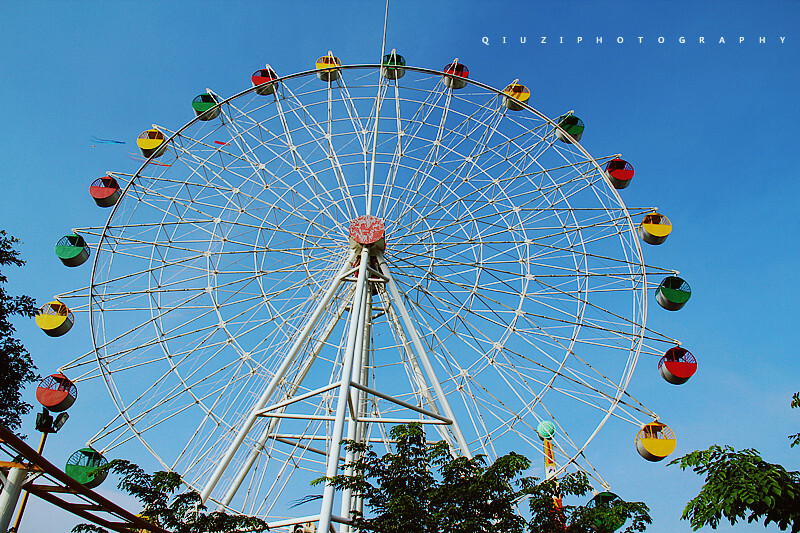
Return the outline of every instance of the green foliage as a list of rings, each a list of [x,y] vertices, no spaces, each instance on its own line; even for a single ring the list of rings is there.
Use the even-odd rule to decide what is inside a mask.
[[[410,424],[393,427],[390,435],[397,440],[394,453],[388,453],[380,457],[369,447],[353,442],[347,442],[347,449],[356,453],[357,459],[352,463],[354,476],[339,475],[330,480],[337,489],[351,489],[354,495],[362,495],[366,508],[371,512],[369,519],[357,511],[352,512],[355,529],[362,531],[373,531],[386,533],[522,533],[526,522],[515,513],[514,503],[519,494],[513,487],[514,478],[529,466],[529,461],[521,455],[510,454],[500,458],[489,467],[481,456],[472,459],[452,458],[444,441],[428,446],[421,424]]]
[[[466,533],[483,531],[488,532],[510,532],[521,531],[525,524],[524,520],[515,513],[514,507],[518,494],[513,488],[512,483],[515,477],[530,466],[528,459],[521,455],[513,453],[500,457],[491,465],[487,467],[484,455],[471,459],[462,457],[454,458],[441,446],[441,452],[434,462],[441,476],[439,488],[434,495],[433,503],[438,512],[434,515],[439,521],[439,531]]]
[[[183,486],[179,475],[173,472],[158,472],[149,475],[137,465],[124,460],[115,460],[96,470],[113,472],[121,476],[118,487],[138,499],[143,504],[144,510],[140,515],[147,520],[169,531],[176,533],[216,533],[262,531],[268,529],[266,522],[257,518],[245,516],[232,516],[220,511],[206,513],[206,507],[202,505],[200,495],[195,491],[188,491],[175,495],[176,491]],[[90,524],[80,524],[72,529],[73,533],[109,533],[104,528]]]
[[[795,393],[792,398],[791,407],[796,408],[800,407],[800,393]],[[800,433],[788,436],[791,441],[791,448],[799,444],[800,444]]]
[[[706,525],[716,528],[724,516],[732,525],[745,518],[749,523],[763,519],[765,525],[774,523],[783,531],[791,526],[793,533],[800,532],[800,472],[787,472],[782,466],[765,462],[754,448],[738,451],[730,447],[713,446],[706,450],[693,452],[674,461],[669,464],[679,464],[681,469],[691,468],[694,472],[705,476],[704,484],[699,494],[686,505],[681,518],[690,520],[692,527],[696,530]]]
[[[18,430],[21,424],[21,417],[31,410],[32,406],[21,399],[21,391],[26,384],[37,381],[40,377],[35,373],[36,369],[29,353],[18,339],[14,338],[15,329],[9,320],[11,316],[33,317],[36,311],[34,300],[28,296],[10,296],[3,286],[7,281],[7,277],[0,271],[0,377],[0,422],[13,431]],[[0,266],[12,265],[19,266],[25,265],[14,246],[20,241],[12,236],[8,236],[4,230],[0,230]]]
[[[569,496],[587,497],[591,490],[586,474],[581,472],[567,474],[557,479],[552,479],[539,482],[538,478],[527,478],[523,480],[524,492],[529,499],[529,505],[532,516],[529,531],[539,533],[611,533],[629,521],[629,525],[624,532],[645,531],[648,524],[652,523],[648,508],[643,502],[628,502],[618,499],[606,504],[600,504],[596,506],[580,506],[562,505],[559,511],[554,499]]]
[[[694,531],[706,525],[716,528],[723,517],[733,524],[746,518],[749,523],[763,519],[765,526],[774,522],[782,531],[791,527],[792,533],[800,533],[800,472],[795,471],[789,472],[782,466],[764,461],[756,449],[735,450],[729,446],[711,446],[708,450],[696,451],[673,461],[669,465],[678,464],[682,470],[689,468],[701,475],[706,475],[700,494],[687,503],[681,518],[689,520]],[[791,408],[800,407],[800,392],[792,396]],[[789,436],[793,446],[800,444],[800,433]]]
[[[585,474],[569,474],[560,479],[541,482],[535,478],[516,479],[531,463],[523,456],[513,453],[501,457],[488,467],[484,456],[473,458],[453,457],[445,443],[426,444],[423,428],[418,423],[394,427],[390,433],[396,441],[395,452],[379,456],[368,446],[348,441],[347,449],[355,453],[352,476],[340,475],[330,480],[337,489],[349,489],[362,497],[369,517],[353,510],[354,527],[362,532],[399,533],[522,533],[527,529],[532,533],[611,533],[614,529],[605,526],[612,523],[620,526],[631,518],[631,524],[625,532],[642,531],[651,521],[647,506],[640,502],[631,503],[620,500],[592,508],[584,506],[565,506],[563,514],[556,509],[553,498],[562,494],[585,496],[591,489]],[[532,519],[528,525],[516,511],[516,502],[529,497]]]

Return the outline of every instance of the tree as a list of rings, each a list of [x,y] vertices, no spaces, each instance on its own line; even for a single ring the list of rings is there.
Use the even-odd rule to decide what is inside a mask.
[[[346,443],[347,449],[359,455],[353,463],[353,476],[339,475],[330,480],[337,489],[351,489],[354,495],[362,497],[365,505],[370,512],[370,518],[356,510],[352,512],[354,528],[360,531],[374,531],[384,533],[523,533],[525,520],[516,514],[514,504],[519,494],[512,486],[515,477],[530,465],[525,457],[513,453],[502,457],[487,467],[484,456],[468,459],[463,457],[453,458],[445,442],[428,445],[421,424],[409,424],[392,427],[391,436],[396,440],[395,453],[388,453],[380,457],[368,446],[350,441]]]
[[[351,489],[354,494],[362,497],[369,516],[356,511],[352,511],[354,528],[360,531],[373,531],[381,533],[521,533],[526,530],[537,533],[610,533],[631,519],[631,524],[625,531],[643,531],[651,521],[647,506],[640,502],[631,503],[617,500],[607,505],[589,506],[565,506],[560,512],[555,506],[553,497],[563,494],[583,496],[591,490],[586,475],[582,473],[569,474],[559,479],[540,482],[535,478],[516,479],[531,463],[524,456],[513,453],[500,457],[490,466],[482,455],[474,458],[453,457],[445,443],[426,444],[424,432],[418,423],[393,427],[391,434],[396,441],[395,452],[379,456],[368,446],[348,441],[345,447],[358,455],[352,465],[353,475],[338,475],[330,480],[337,489]],[[516,511],[516,504],[523,498],[529,499],[532,518],[529,524]]]
[[[591,505],[574,506],[562,504],[559,509],[555,502],[558,498],[560,502],[563,496],[586,496],[592,489],[584,472],[567,473],[560,478],[540,481],[536,478],[525,478],[523,491],[529,499],[529,505],[532,517],[529,526],[530,532],[543,533],[611,533],[621,528],[626,522],[631,521],[624,532],[645,531],[647,525],[652,523],[648,508],[643,502],[627,502],[619,498]]]
[[[791,447],[793,447],[800,444],[800,433],[788,436],[791,441]],[[792,398],[791,407],[796,408],[800,407],[800,393],[795,393]]]
[[[763,520],[765,526],[774,522],[782,531],[791,527],[792,533],[800,533],[800,472],[795,471],[789,472],[783,466],[764,461],[756,449],[737,451],[729,446],[720,447],[715,445],[706,450],[692,452],[671,462],[679,465],[682,470],[690,468],[698,474],[705,475],[704,484],[699,494],[687,503],[681,518],[689,520],[694,531],[706,525],[716,528],[723,517],[732,524],[745,519],[750,522]],[[791,405],[794,409],[800,405],[800,393],[795,393]],[[789,436],[792,447],[800,443],[800,434]]]
[[[0,422],[13,431],[18,430],[21,425],[21,417],[30,411],[32,406],[21,399],[21,391],[27,383],[36,382],[40,377],[35,373],[36,369],[29,353],[18,339],[14,338],[15,329],[10,321],[10,317],[17,315],[24,317],[33,317],[36,311],[34,300],[28,296],[13,296],[8,294],[3,286],[7,281],[7,277],[0,271],[0,374],[3,378],[0,382]],[[0,266],[4,267],[8,265],[21,266],[25,264],[19,257],[19,253],[13,246],[20,242],[17,238],[7,235],[4,230],[0,230]]]
[[[259,531],[268,529],[266,521],[253,517],[232,515],[217,511],[206,513],[199,493],[192,490],[174,495],[177,490],[183,486],[179,474],[161,471],[149,475],[137,465],[124,460],[117,459],[98,469],[113,472],[121,476],[118,487],[138,499],[143,504],[144,510],[140,515],[145,519],[175,533],[217,533]],[[91,524],[79,524],[72,529],[72,533],[109,533],[104,528]]]

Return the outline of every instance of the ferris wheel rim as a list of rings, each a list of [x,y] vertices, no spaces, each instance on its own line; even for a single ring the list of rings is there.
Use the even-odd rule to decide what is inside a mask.
[[[609,191],[616,197],[618,205],[624,212],[628,227],[631,231],[635,232],[635,227],[627,208],[616,190],[608,186]],[[279,83],[301,77],[313,75],[324,69],[314,69],[278,78],[275,83]],[[579,150],[601,175],[606,175],[594,158],[577,142],[577,141],[573,144]],[[626,372],[623,378],[626,384],[630,380],[636,360],[641,349],[641,341],[636,346],[632,366],[630,358],[628,364],[631,370]],[[196,117],[164,140],[167,144],[171,142],[184,131],[198,121],[200,117]],[[152,158],[151,156],[140,168],[126,186],[122,197],[124,198],[139,176]],[[341,70],[357,70],[380,69],[381,65],[342,65]],[[527,110],[537,115],[555,128],[559,128],[558,124],[524,102],[523,104]],[[99,352],[94,332],[96,328],[94,321],[95,312],[92,308],[94,301],[93,297],[90,301],[90,312],[94,345],[99,360]],[[405,69],[431,75],[442,76],[441,71],[406,66]],[[110,215],[103,231],[99,248],[101,247],[106,236],[106,232],[120,204],[116,204]],[[467,82],[486,90],[492,91],[498,96],[503,93],[499,90],[474,80],[466,80]],[[255,91],[254,86],[226,99],[218,104],[221,106],[235,99]],[[639,239],[633,239],[643,274],[645,267]],[[91,285],[95,287],[95,276],[100,255],[99,253],[95,255],[92,272]],[[611,416],[616,404],[609,409],[601,423],[595,430],[595,435]],[[615,401],[619,400],[624,392],[624,388],[618,388]],[[642,298],[644,318],[646,321],[646,312],[647,298]],[[137,433],[141,442],[150,449],[144,439]],[[591,438],[583,446],[578,453],[582,452],[590,442]],[[130,427],[135,430],[135,425],[132,421],[128,421]],[[643,285],[641,293],[646,294],[647,288]],[[642,324],[641,335],[644,334],[644,320]],[[114,399],[116,394],[108,389]],[[104,370],[103,375],[105,381],[107,377]],[[160,456],[151,451],[161,461]],[[110,387],[108,381],[106,386]]]

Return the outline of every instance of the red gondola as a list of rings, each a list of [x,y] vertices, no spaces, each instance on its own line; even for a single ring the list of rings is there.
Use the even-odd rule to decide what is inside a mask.
[[[634,167],[628,162],[619,158],[614,158],[608,162],[605,169],[611,183],[616,189],[624,189],[629,185],[634,175]]]
[[[256,86],[255,93],[261,95],[268,95],[274,92],[277,84],[274,82],[278,77],[274,70],[267,64],[266,68],[255,71],[251,78],[252,84]]]
[[[89,190],[90,194],[98,206],[103,207],[110,207],[116,204],[121,194],[121,189],[117,181],[112,176],[104,176],[92,182]]]
[[[61,373],[56,373],[45,378],[39,385],[36,390],[36,399],[46,408],[51,411],[56,412],[64,411],[72,406],[77,397],[77,388],[74,383]]]
[[[658,365],[660,373],[664,379],[670,383],[678,385],[682,384],[689,380],[694,374],[697,368],[697,363],[693,355],[687,350],[678,346],[669,349],[660,360]]]
[[[445,86],[452,89],[460,89],[466,86],[469,73],[469,69],[463,64],[459,63],[457,57],[453,62],[445,66],[443,69],[444,74],[443,79]]]

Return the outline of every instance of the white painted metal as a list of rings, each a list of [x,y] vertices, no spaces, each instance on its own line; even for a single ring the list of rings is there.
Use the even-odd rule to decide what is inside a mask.
[[[352,305],[346,346],[343,355],[342,374],[343,378],[352,375],[354,361],[359,343],[363,342],[364,331],[363,326],[366,299],[370,291],[366,276],[369,259],[369,250],[365,248],[361,250],[360,258],[359,271]],[[336,416],[329,445],[326,472],[326,478],[333,478],[338,472],[341,444],[348,407],[350,392],[350,381],[343,379],[340,386],[336,408]],[[326,481],[324,487],[320,514],[319,531],[329,531],[335,489],[332,483]]]
[[[440,416],[436,402],[426,381],[418,360],[401,324],[394,308],[390,302],[388,294],[384,291],[382,294],[386,295],[386,312],[390,319],[391,325],[398,336],[411,368],[411,372],[413,377],[412,382],[417,386],[417,393],[420,398],[424,398],[426,404],[432,413],[432,417],[448,421],[450,420]],[[451,448],[454,448],[451,435],[447,432],[446,428],[441,427],[437,427],[440,438],[450,443]]]
[[[263,516],[272,524],[291,524],[292,502],[309,491],[308,480],[327,474],[341,454],[332,452],[342,434],[389,450],[388,423],[423,422],[430,439],[445,439],[456,453],[498,455],[511,449],[528,455],[542,453],[534,427],[545,418],[557,424],[556,455],[562,468],[575,466],[600,479],[584,452],[605,422],[615,417],[638,427],[654,414],[624,394],[640,353],[658,355],[676,340],[645,329],[648,284],[634,219],[652,208],[628,209],[595,159],[579,144],[555,143],[555,122],[530,107],[508,114],[499,91],[475,81],[458,91],[447,90],[438,71],[407,67],[405,77],[389,82],[372,66],[344,66],[336,83],[320,83],[313,71],[282,77],[273,95],[257,95],[252,88],[221,101],[219,120],[193,121],[170,135],[160,166],[145,165],[133,175],[112,173],[126,188],[104,226],[79,230],[97,241],[91,285],[61,296],[78,313],[89,309],[94,351],[62,367],[72,378],[103,378],[118,412],[90,441],[105,452],[136,439],[165,467],[180,472],[186,483],[226,509]],[[360,250],[348,250],[347,223],[366,212],[385,221],[387,247],[377,272],[362,261],[379,301],[372,310],[354,294],[359,283],[351,264]],[[359,342],[348,349],[349,329],[340,317],[347,306],[364,309]],[[362,503],[344,494],[341,518],[325,513],[333,524]],[[174,428],[189,428],[177,447]],[[346,389],[347,402],[331,392]],[[653,269],[656,280],[671,271]]]
[[[281,413],[284,407],[290,403],[292,399],[296,400],[295,394],[308,374],[318,354],[339,320],[345,307],[344,302],[335,315],[331,317],[324,329],[320,339],[316,343],[311,355],[306,361],[298,377],[292,384],[286,395],[287,400],[271,407]],[[271,433],[275,430],[277,419],[273,419],[267,424],[244,464],[240,468],[234,480],[222,500],[222,505],[228,505],[233,498],[257,459]]]
[[[0,531],[7,531],[19,498],[22,484],[27,475],[26,470],[19,468],[11,468],[6,477],[0,496]]]
[[[377,256],[383,274],[388,280],[388,288],[392,301],[403,320],[406,329],[412,341],[417,356],[423,367],[444,413],[447,418],[452,421],[452,431],[460,454],[471,459],[472,454],[462,432],[458,422],[443,390],[440,382],[431,364],[413,321],[407,309],[382,252],[378,252]]]
[[[370,282],[366,281],[363,293],[362,313],[357,327],[360,332],[354,352],[354,360],[351,374],[350,393],[348,400],[351,416],[347,423],[347,441],[355,441],[359,435],[359,427],[364,423],[359,420],[365,413],[361,412],[362,402],[362,389],[358,385],[362,384],[362,379],[365,375],[364,369],[368,366],[370,329],[372,308],[372,291]],[[349,518],[352,506],[352,490],[344,489],[341,495],[341,508],[340,517]],[[353,470],[350,465],[355,459],[355,455],[349,448],[345,453],[344,475],[352,476]],[[341,529],[341,533],[347,533],[349,526],[344,524]],[[369,278],[369,269],[367,260],[365,278]]]

